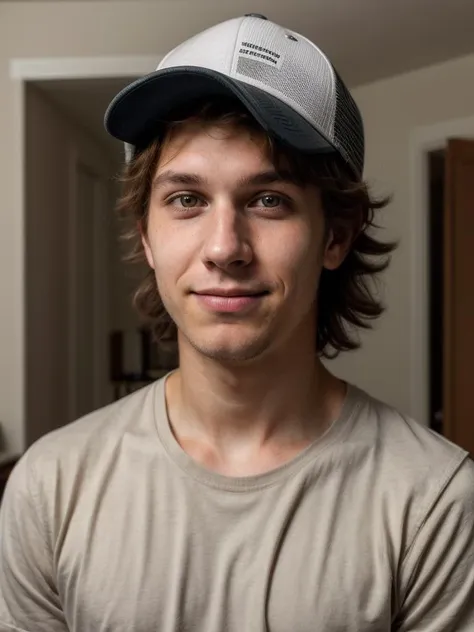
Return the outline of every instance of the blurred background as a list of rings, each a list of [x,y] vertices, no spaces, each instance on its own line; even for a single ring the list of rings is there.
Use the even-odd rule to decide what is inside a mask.
[[[103,128],[104,110],[114,95],[130,81],[154,69],[165,52],[189,36],[217,22],[255,11],[310,38],[324,50],[353,92],[364,116],[366,133],[366,178],[376,194],[393,194],[393,202],[379,218],[381,237],[401,243],[379,288],[389,309],[372,332],[362,335],[363,349],[331,361],[333,371],[474,452],[474,404],[471,362],[474,352],[474,139],[474,2],[470,0],[307,0],[282,0],[28,1],[0,2],[0,426],[1,430],[0,463],[10,464],[37,438],[163,374],[175,363],[175,357],[158,353],[130,306],[138,273],[120,260],[119,223],[114,213],[123,146],[107,136]]]

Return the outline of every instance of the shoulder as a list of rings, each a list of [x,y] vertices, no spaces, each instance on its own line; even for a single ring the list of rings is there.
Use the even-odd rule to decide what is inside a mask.
[[[377,504],[391,530],[393,540],[401,554],[409,550],[422,526],[435,509],[451,506],[472,518],[474,509],[474,465],[466,451],[439,434],[392,407],[356,389],[357,410],[353,417],[351,431],[348,438],[352,451],[356,450],[364,464],[367,486],[378,500]]]
[[[9,524],[19,524],[28,518],[37,533],[41,533],[47,547],[53,551],[60,534],[65,532],[72,516],[89,514],[94,499],[100,499],[111,480],[115,480],[116,486],[120,491],[136,470],[136,464],[151,461],[159,452],[155,418],[156,401],[163,393],[163,379],[44,436],[35,442],[20,459],[10,476],[5,491],[3,513]]]
[[[100,448],[104,442],[117,440],[126,432],[135,427],[141,426],[150,420],[150,414],[154,409],[154,399],[162,381],[160,380],[112,403],[94,411],[77,420],[47,434],[38,440],[30,449],[30,459],[47,452],[63,452],[65,448],[72,451],[77,451],[86,445],[92,447],[89,443],[96,445]]]
[[[162,380],[148,386],[60,428],[46,434],[29,447],[20,459],[11,476],[13,485],[15,481],[26,483],[49,496],[54,494],[53,486],[72,487],[78,479],[83,479],[102,463],[114,458],[126,438],[135,436],[148,437],[155,432],[154,410],[157,393],[162,386]]]
[[[380,464],[388,471],[392,471],[398,480],[405,479],[410,483],[429,479],[431,488],[436,479],[441,487],[468,457],[466,451],[443,436],[393,407],[355,388],[358,396],[359,407],[353,430],[360,440],[369,444],[378,455]]]

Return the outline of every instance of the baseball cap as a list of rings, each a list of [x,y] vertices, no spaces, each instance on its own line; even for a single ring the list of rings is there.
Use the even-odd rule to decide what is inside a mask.
[[[300,34],[278,25],[259,14],[248,14],[215,25],[180,44],[165,56],[155,71],[133,82],[116,95],[105,113],[105,127],[110,134],[126,143],[126,155],[129,160],[136,147],[143,147],[157,137],[164,122],[172,119],[173,111],[195,100],[206,98],[215,99],[230,97],[238,99],[267,133],[281,142],[303,153],[339,155],[358,179],[362,177],[364,158],[364,135],[362,118],[356,103],[326,55],[312,42]]]

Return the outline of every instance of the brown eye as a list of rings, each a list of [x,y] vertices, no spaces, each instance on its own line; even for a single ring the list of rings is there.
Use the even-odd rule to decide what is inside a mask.
[[[281,198],[275,195],[266,195],[261,198],[264,207],[268,208],[272,208],[277,207],[281,204]]]
[[[182,206],[186,208],[192,208],[198,205],[198,199],[197,197],[192,195],[186,194],[187,195],[183,195],[178,198],[180,201]]]

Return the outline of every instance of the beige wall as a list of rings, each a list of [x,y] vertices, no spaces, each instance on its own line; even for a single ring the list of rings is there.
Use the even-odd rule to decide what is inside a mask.
[[[0,421],[5,425],[7,446],[15,451],[23,446],[22,425],[24,418],[23,391],[24,386],[23,289],[23,243],[22,188],[23,150],[19,112],[22,106],[21,86],[9,79],[8,59],[22,57],[81,56],[144,54],[161,54],[174,44],[215,19],[211,4],[206,4],[192,27],[186,20],[178,19],[183,9],[179,0],[169,3],[105,2],[68,2],[0,3],[0,180],[2,194],[0,200],[0,294],[1,298],[0,355]],[[474,55],[448,64],[357,89],[355,93],[366,120],[367,142],[367,174],[378,192],[394,192],[395,201],[383,219],[387,238],[402,238],[402,245],[386,278],[389,311],[374,333],[367,336],[363,351],[338,360],[333,366],[348,378],[405,410],[409,410],[410,355],[409,350],[410,318],[410,276],[417,265],[417,257],[408,249],[409,185],[408,159],[410,133],[416,126],[474,114]],[[233,14],[230,3],[221,6],[218,20]],[[177,27],[171,31],[167,26],[167,19],[172,14]]]

